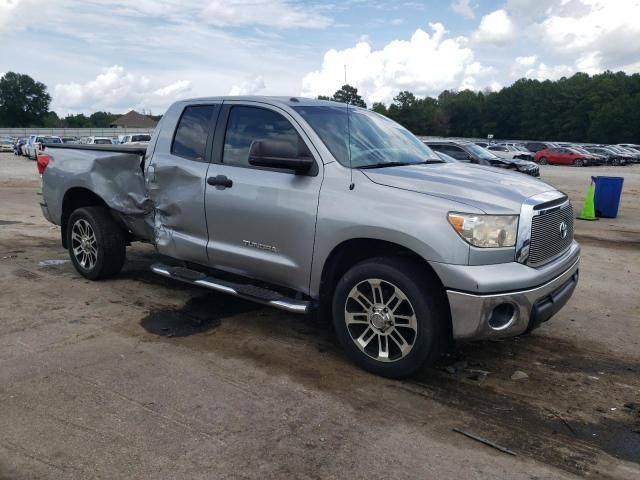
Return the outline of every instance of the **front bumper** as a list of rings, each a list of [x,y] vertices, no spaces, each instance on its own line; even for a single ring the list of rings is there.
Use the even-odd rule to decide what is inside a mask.
[[[474,294],[452,290],[446,290],[450,306],[454,340],[473,340],[516,336],[534,328],[549,319],[565,305],[571,296],[578,282],[579,258],[572,265],[554,279],[534,288],[494,294]]]

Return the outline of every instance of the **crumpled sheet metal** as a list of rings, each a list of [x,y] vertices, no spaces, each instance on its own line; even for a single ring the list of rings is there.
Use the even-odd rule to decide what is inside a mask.
[[[157,175],[157,182],[151,182],[147,184],[149,197],[153,200],[155,212],[154,217],[154,243],[161,253],[179,258],[199,260],[202,252],[197,247],[195,251],[186,245],[198,245],[198,239],[208,238],[206,223],[204,213],[204,202],[206,170],[201,162],[186,162],[176,165],[161,161],[157,164],[153,175]]]
[[[113,211],[131,230],[138,238],[149,241],[153,241],[153,225],[154,205],[152,201],[147,195],[145,187],[145,180],[142,168],[143,159],[140,155],[131,153],[101,152],[91,152],[95,154],[90,162],[91,167],[84,172],[82,182],[90,186],[92,191],[103,199]],[[78,151],[68,151],[67,156],[83,155],[86,163],[86,152]]]

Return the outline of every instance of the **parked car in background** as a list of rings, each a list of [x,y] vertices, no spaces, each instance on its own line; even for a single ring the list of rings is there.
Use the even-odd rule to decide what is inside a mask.
[[[491,145],[486,148],[497,156],[504,159],[519,159],[524,160],[533,161],[535,155],[526,150],[521,150],[516,147],[512,145]]]
[[[487,142],[481,141],[477,141],[479,142],[473,142],[477,145],[483,148],[487,148],[490,144]]]
[[[31,134],[27,139],[26,143],[24,147],[24,156],[28,157],[29,158],[34,158],[36,146],[35,145],[36,140],[39,136]]]
[[[524,142],[523,144],[526,149],[535,154],[536,153],[541,150],[543,150],[551,148],[558,147],[558,145],[554,143],[550,142]]]
[[[151,139],[151,135],[147,134],[132,134],[130,135],[126,135],[121,137],[120,142],[122,144],[148,144]]]
[[[62,143],[67,144],[77,144],[78,142],[78,137],[72,136],[64,136],[66,137],[61,137]]]
[[[607,157],[598,153],[590,152],[583,147],[579,145],[573,145],[569,148],[581,154],[591,157],[589,165],[607,165],[608,161]]]
[[[627,163],[636,163],[640,162],[640,153],[632,149],[627,148],[616,145],[610,145],[607,147],[623,155],[626,155],[631,160]]]
[[[572,165],[578,167],[588,166],[591,163],[592,159],[591,155],[580,153],[568,147],[552,147],[538,151],[535,156],[535,161],[543,165]]]
[[[640,145],[634,144],[620,144],[616,145],[619,146],[635,152],[640,153]]]
[[[0,152],[12,152],[14,148],[13,145],[12,141],[8,138],[4,138],[0,139]]]
[[[86,144],[92,144],[97,145],[101,144],[106,145],[112,145],[113,143],[112,139],[109,137],[103,137],[91,136],[93,137],[88,137]]]
[[[447,163],[458,163],[458,161],[452,157],[443,152],[435,150],[434,149],[434,153],[442,160]]]
[[[57,136],[41,136],[31,135],[27,143],[27,155],[29,159],[35,160],[37,159],[37,155],[43,150],[43,146],[50,144],[59,144],[63,141]]]
[[[522,160],[503,159],[498,157],[488,150],[479,146],[472,142],[458,141],[427,141],[423,142],[433,150],[442,152],[461,162],[471,163],[515,170],[535,177],[539,177],[539,167],[533,162]]]
[[[18,155],[19,156],[23,155],[23,147],[28,139],[25,137],[20,137],[22,138],[18,138],[14,144],[14,155]]]
[[[631,156],[625,155],[615,151],[607,147],[597,146],[592,146],[589,145],[582,147],[587,151],[593,154],[597,154],[606,157],[607,164],[615,166],[620,165],[625,165],[628,163],[632,163],[633,159]]]

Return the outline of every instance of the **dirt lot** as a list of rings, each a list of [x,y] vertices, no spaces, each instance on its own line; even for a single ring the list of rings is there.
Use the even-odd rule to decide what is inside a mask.
[[[2,153],[0,169],[0,479],[57,478],[466,478],[543,479],[584,477],[630,479],[640,476],[640,166],[583,168],[542,167],[543,179],[568,193],[580,208],[590,175],[624,175],[625,189],[619,219],[577,223],[577,237],[584,246],[580,285],[565,310],[527,338],[462,345],[437,368],[423,371],[407,381],[393,381],[372,376],[347,363],[325,321],[264,308],[154,276],[148,269],[154,250],[138,244],[128,250],[129,263],[117,280],[95,283],[84,280],[75,272],[59,242],[59,230],[42,219],[37,202],[37,179],[33,162]],[[478,435],[514,452],[511,456],[456,433],[454,427]],[[516,369],[528,373],[528,380],[511,380]]]

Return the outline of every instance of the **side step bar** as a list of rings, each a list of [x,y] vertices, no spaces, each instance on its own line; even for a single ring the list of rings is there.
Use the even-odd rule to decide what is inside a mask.
[[[156,274],[213,290],[225,293],[284,310],[295,313],[306,314],[311,308],[311,301],[299,300],[286,297],[278,292],[254,285],[229,282],[211,277],[201,272],[183,267],[174,267],[161,264],[153,264],[150,269]]]

